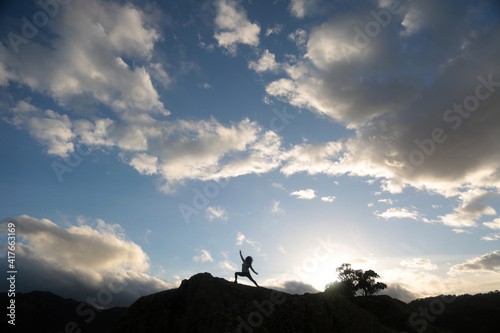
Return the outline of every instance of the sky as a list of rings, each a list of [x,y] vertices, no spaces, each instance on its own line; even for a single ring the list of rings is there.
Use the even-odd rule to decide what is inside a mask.
[[[500,146],[497,139],[500,132],[500,7],[497,1],[372,0],[368,1],[324,0],[254,0],[160,1],[50,0],[43,2],[7,1],[0,6],[0,178],[1,262],[7,272],[7,226],[15,225],[16,244],[17,292],[41,290],[80,300],[94,300],[95,306],[129,305],[140,296],[179,286],[182,280],[202,271],[232,281],[242,264],[238,252],[253,256],[258,284],[294,293],[321,291],[338,277],[335,268],[346,262],[356,269],[374,269],[389,287],[383,292],[404,301],[441,294],[472,294],[500,289]]]

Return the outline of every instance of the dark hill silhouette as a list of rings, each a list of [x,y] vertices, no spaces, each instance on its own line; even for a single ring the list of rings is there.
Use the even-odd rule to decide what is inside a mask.
[[[184,280],[179,288],[142,297],[134,303],[112,328],[111,333],[170,332],[280,332],[373,332],[388,333],[394,331],[385,327],[372,315],[355,304],[339,296],[322,293],[314,294],[294,295],[278,292],[272,289],[252,287],[231,282],[221,278],[214,278],[210,273],[198,273],[188,280]]]
[[[463,295],[448,299],[447,302],[442,302],[443,296],[432,297],[415,300],[409,303],[409,307],[415,311],[420,311],[420,309],[429,309],[428,314],[433,320],[434,325],[447,328],[451,331],[457,333],[479,332],[484,333],[496,333],[500,332],[500,292],[497,291],[484,294],[468,295]],[[421,328],[418,324],[416,328]]]
[[[16,293],[16,330],[3,319],[0,328],[0,332],[72,332],[76,333],[161,332],[287,332],[382,332],[457,333],[468,332],[495,333],[500,332],[500,292],[484,294],[449,297],[440,296],[416,300],[408,304],[387,296],[374,296],[346,298],[330,292],[299,295],[293,295],[266,288],[235,284],[224,279],[215,277],[208,273],[199,273],[185,281],[177,288],[142,297],[128,308],[115,308],[98,310],[88,304],[71,299],[66,299],[48,292]],[[7,306],[8,298],[6,293],[0,293],[1,304]]]
[[[100,310],[86,303],[64,298],[49,292],[35,291],[28,293],[16,293],[15,299],[16,311],[15,327],[7,323],[8,317],[2,318],[0,329],[1,332],[37,332],[43,333],[55,332],[84,332],[103,333],[108,332],[110,324],[128,308],[122,307],[118,307]],[[8,293],[0,293],[0,298],[3,309],[6,309],[10,301]]]

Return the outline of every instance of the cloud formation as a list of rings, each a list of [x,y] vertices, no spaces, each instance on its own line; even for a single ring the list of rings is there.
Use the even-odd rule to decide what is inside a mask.
[[[385,211],[381,213],[375,212],[375,216],[376,215],[385,219],[394,218],[408,218],[412,219],[417,220],[420,214],[416,211],[409,211],[409,210],[405,208],[401,208],[397,207],[398,208],[390,208]]]
[[[262,174],[277,168],[281,162],[281,139],[275,132],[266,130],[256,123],[246,119],[234,124],[224,125],[213,118],[206,120],[180,120],[176,121],[156,120],[147,115],[134,115],[132,121],[123,121],[104,118],[92,121],[81,118],[72,120],[66,115],[49,110],[44,111],[25,101],[21,101],[10,111],[10,118],[6,118],[8,122],[22,129],[26,129],[38,141],[47,147],[47,153],[67,159],[80,145],[86,145],[91,149],[109,149],[115,147],[120,148],[122,160],[144,175],[158,175],[161,179],[161,189],[168,193],[175,191],[177,186],[188,180],[196,179],[204,181],[235,177],[251,173]]]
[[[305,189],[307,190],[302,190],[294,191],[289,195],[294,196],[300,199],[303,199],[310,200],[316,197],[315,191],[311,189]]]
[[[443,223],[448,226],[461,228],[462,227],[474,227],[477,225],[476,221],[484,215],[496,215],[496,211],[491,207],[485,204],[484,201],[491,199],[498,195],[489,191],[475,188],[459,194],[459,198],[461,202],[460,206],[454,209],[454,212],[443,216],[440,216],[438,221]]]
[[[240,232],[238,232],[236,238],[237,240],[236,245],[241,245],[248,244],[253,247],[253,248],[257,253],[258,255],[266,257],[265,256],[267,255],[261,252],[261,245],[258,241],[250,239],[248,239],[245,235]]]
[[[478,257],[468,260],[464,263],[453,266],[450,270],[450,272],[493,272],[497,272],[500,267],[500,250],[496,250],[491,253],[488,253]]]
[[[158,177],[163,191],[170,194],[189,180],[207,181],[253,174],[263,174],[277,169],[286,176],[297,174],[366,177],[380,179],[383,192],[398,193],[409,187],[457,199],[457,205],[451,213],[441,215],[433,221],[455,228],[476,227],[481,218],[497,214],[486,202],[498,195],[500,184],[500,150],[496,138],[500,116],[496,111],[500,102],[500,71],[496,65],[500,48],[499,24],[490,16],[494,9],[491,2],[415,1],[396,7],[389,1],[360,1],[344,7],[335,2],[294,0],[290,2],[289,11],[296,18],[318,15],[316,21],[289,34],[298,51],[278,64],[272,49],[258,50],[261,27],[249,19],[243,6],[235,0],[215,1],[214,36],[220,47],[236,56],[239,45],[247,45],[260,54],[259,59],[248,63],[249,68],[260,73],[271,71],[275,75],[265,85],[266,101],[280,100],[351,129],[346,136],[333,141],[296,144],[284,147],[282,137],[249,118],[224,124],[215,118],[170,120],[154,83],[167,87],[173,82],[167,65],[158,61],[154,48],[162,37],[153,15],[131,5],[92,0],[84,3],[70,2],[45,28],[59,38],[35,39],[19,46],[19,54],[12,53],[11,45],[0,45],[0,86],[19,85],[53,99],[67,113],[37,107],[29,100],[15,101],[4,118],[43,144],[48,154],[67,159],[82,144],[97,149],[118,149],[119,158],[141,174]],[[417,212],[401,208],[391,208],[377,216],[417,218]],[[277,34],[278,25],[265,32]],[[328,15],[333,7],[337,11],[333,19]]]
[[[5,232],[7,223],[15,223],[17,233],[20,237],[16,244],[16,262],[22,273],[16,281],[16,286],[19,291],[46,290],[65,297],[70,297],[84,301],[88,298],[95,298],[99,291],[106,290],[112,293],[112,298],[101,304],[96,304],[101,307],[122,306],[129,305],[141,296],[171,288],[170,284],[147,274],[149,267],[149,258],[139,245],[126,239],[119,225],[110,225],[101,220],[97,220],[93,225],[83,224],[65,229],[46,219],[38,219],[25,215],[14,218],[7,218],[1,221],[0,225],[1,231]]]
[[[198,262],[213,262],[213,259],[209,251],[204,249],[200,249],[202,250],[199,250],[200,255],[193,256],[193,261]]]
[[[262,73],[268,71],[274,72],[278,70],[279,66],[275,59],[275,54],[271,53],[266,48],[262,54],[260,58],[257,62],[253,61],[250,61],[248,65],[249,68],[254,70],[258,73]]]
[[[168,114],[152,84],[151,77],[144,66],[132,66],[133,62],[127,63],[123,59],[129,59],[141,62],[151,59],[155,42],[161,37],[158,31],[145,22],[153,18],[143,11],[129,4],[123,6],[117,3],[93,0],[84,2],[72,2],[60,7],[61,14],[51,18],[45,29],[59,38],[37,38],[18,46],[18,52],[12,52],[16,50],[15,44],[0,45],[0,58],[8,69],[8,76],[12,82],[26,86],[33,90],[50,96],[61,105],[76,109],[83,113],[95,112],[95,106],[99,103],[118,110],[131,108],[142,112]],[[166,79],[166,73],[162,73],[162,78]],[[161,70],[156,64],[155,71]]]
[[[324,196],[326,197],[321,197],[321,201],[328,202],[330,203],[334,201],[337,198],[334,196]]]
[[[75,147],[73,142],[75,135],[72,130],[72,124],[68,116],[49,110],[42,111],[36,107],[24,101],[20,101],[12,110],[13,114],[12,118],[6,120],[19,129],[24,129],[28,131],[32,137],[48,148],[46,153],[62,157],[67,157],[70,153],[74,151]]]
[[[466,3],[421,1],[408,3],[392,9],[389,1],[355,3],[333,19],[314,26],[300,35],[302,41],[297,45],[301,56],[291,58],[281,65],[286,75],[266,84],[267,97],[277,99],[308,110],[354,130],[355,135],[331,142],[297,145],[288,152],[281,171],[287,175],[303,172],[310,174],[365,176],[384,179],[382,190],[397,194],[409,186],[456,198],[462,203],[453,213],[441,216],[438,221],[453,227],[475,226],[478,219],[493,212],[488,207],[466,206],[467,202],[497,194],[499,187],[499,146],[491,141],[497,128],[499,114],[495,111],[500,102],[500,72],[494,64],[500,49],[498,23],[489,13],[496,10],[492,2]],[[292,1],[290,7],[292,14],[300,18],[308,13],[306,4],[312,5],[316,2]],[[481,31],[477,30],[477,12],[485,19]],[[410,212],[405,216],[413,218],[414,214]]]
[[[3,86],[20,85],[53,98],[63,111],[40,108],[29,100],[14,101],[2,118],[18,128],[25,130],[45,147],[48,154],[67,159],[83,144],[94,150],[117,148],[121,159],[142,174],[159,176],[162,191],[170,193],[187,180],[217,180],[252,173],[265,173],[278,167],[281,161],[281,137],[246,118],[233,124],[222,124],[213,118],[206,120],[166,120],[171,111],[166,110],[152,81],[168,87],[172,80],[165,65],[156,61],[154,49],[161,36],[157,29],[154,15],[131,5],[93,0],[84,3],[74,2],[60,7],[61,13],[53,18],[45,29],[59,36],[41,44],[42,38],[20,45],[21,51],[17,54],[0,44],[0,58]],[[258,45],[259,25],[248,22],[244,9],[232,0],[217,1],[216,34],[220,46],[234,53],[238,44]],[[272,70],[274,65],[270,62],[267,69]]]
[[[432,264],[431,261],[432,260],[420,258],[414,258],[410,260],[406,259],[400,262],[401,265],[410,268],[414,268],[428,270],[433,270],[437,269],[437,265]]]
[[[215,219],[220,219],[226,221],[227,221],[227,213],[225,209],[221,207],[216,207],[210,206],[205,209],[206,218],[210,221],[214,220]]]
[[[283,214],[285,213],[284,209],[280,207],[280,201],[273,201],[272,204],[271,212],[275,214]]]
[[[216,26],[214,37],[218,42],[218,46],[225,48],[231,55],[236,56],[238,44],[253,46],[258,46],[259,42],[260,26],[255,23],[251,23],[248,19],[245,10],[234,0],[219,0],[215,2],[216,10],[215,26]]]
[[[218,265],[221,268],[226,271],[234,272],[238,270],[237,266],[233,263],[226,259],[227,260],[220,261]]]
[[[500,218],[497,218],[490,222],[484,222],[483,225],[491,229],[496,230],[500,230]]]

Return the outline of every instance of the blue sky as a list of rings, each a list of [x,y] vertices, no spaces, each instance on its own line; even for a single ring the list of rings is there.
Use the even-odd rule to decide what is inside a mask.
[[[240,269],[238,250],[253,256],[259,284],[294,292],[321,290],[336,278],[335,268],[348,261],[355,268],[374,269],[389,286],[386,292],[405,301],[428,295],[474,293],[498,289],[500,258],[500,203],[500,150],[497,142],[500,98],[500,29],[498,5],[493,1],[360,1],[356,2],[315,0],[119,2],[94,0],[90,1],[47,1],[45,5],[9,2],[3,4],[0,53],[0,150],[3,162],[0,166],[2,232],[9,222],[16,224],[19,291],[46,290],[83,300],[118,282],[127,286],[106,305],[128,304],[142,295],[177,286],[181,280],[203,271],[232,280],[234,272]]]

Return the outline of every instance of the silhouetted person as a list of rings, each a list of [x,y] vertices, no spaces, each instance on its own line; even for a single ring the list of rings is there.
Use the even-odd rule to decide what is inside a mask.
[[[248,256],[244,259],[242,255],[242,251],[240,249],[239,253],[241,258],[243,262],[242,267],[242,271],[240,272],[235,272],[235,279],[234,283],[237,283],[237,277],[239,276],[243,276],[247,277],[258,287],[259,287],[255,280],[252,277],[249,270],[250,268],[255,274],[259,274],[254,270],[252,266],[253,258],[250,256]]]

